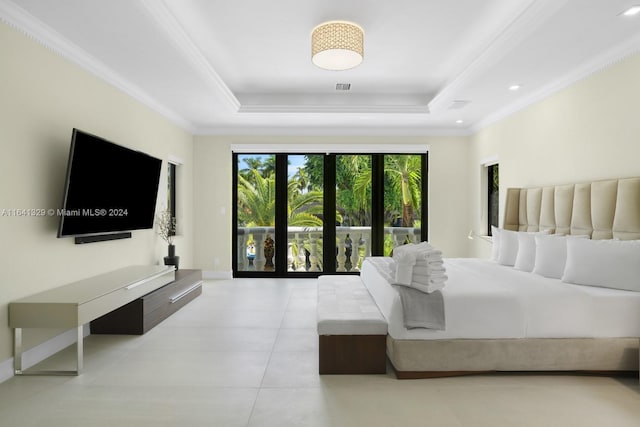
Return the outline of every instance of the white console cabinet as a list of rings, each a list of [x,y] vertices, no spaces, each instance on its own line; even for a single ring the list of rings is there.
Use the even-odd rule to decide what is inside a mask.
[[[175,280],[175,270],[173,266],[130,266],[49,290],[9,303],[9,327],[14,328],[14,366],[16,375],[78,375],[83,367],[83,325],[112,311]],[[26,328],[36,328],[77,329],[77,369],[68,371],[46,371],[22,370],[22,330]]]

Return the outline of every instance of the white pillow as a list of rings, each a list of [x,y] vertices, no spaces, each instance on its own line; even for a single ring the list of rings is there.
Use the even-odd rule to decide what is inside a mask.
[[[492,249],[491,260],[498,262],[499,258],[500,239],[500,235],[501,229],[498,228],[494,226],[491,226],[492,240]]]
[[[588,239],[590,236],[582,235],[565,236],[555,235],[535,235],[536,251],[533,273],[547,277],[560,279],[564,273],[567,254],[567,240],[572,239],[581,238]]]
[[[518,250],[514,266],[515,269],[530,272],[533,270],[535,261],[536,250],[535,233],[520,232],[517,236],[518,240]]]
[[[498,259],[498,263],[509,266],[514,266],[518,251],[518,232],[509,230],[502,229],[500,232],[500,241]]]
[[[567,242],[567,257],[566,266],[562,278],[563,282],[592,286],[596,286],[635,291],[640,291],[640,241],[600,240],[591,240],[573,239]]]
[[[533,270],[535,264],[536,252],[536,246],[535,235],[545,235],[550,234],[550,230],[544,230],[546,231],[534,232],[519,232],[517,236],[518,240],[518,250],[514,266],[515,269],[530,272]]]

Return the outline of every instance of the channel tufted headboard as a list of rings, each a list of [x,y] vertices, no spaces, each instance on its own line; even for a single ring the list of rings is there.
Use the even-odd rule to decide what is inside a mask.
[[[588,235],[593,239],[610,239],[614,238],[624,240],[640,239],[640,178],[626,178],[575,184],[528,188],[508,188],[506,197],[503,228],[516,231],[534,231],[549,230],[553,233]]]

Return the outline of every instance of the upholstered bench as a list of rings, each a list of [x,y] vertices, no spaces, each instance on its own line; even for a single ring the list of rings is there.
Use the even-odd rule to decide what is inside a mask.
[[[318,277],[317,329],[319,336],[319,374],[374,374],[386,372],[386,349],[387,323],[359,276],[345,275],[327,275]]]

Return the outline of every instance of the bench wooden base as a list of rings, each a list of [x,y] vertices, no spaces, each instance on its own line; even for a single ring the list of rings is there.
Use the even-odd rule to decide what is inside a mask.
[[[319,374],[386,374],[386,335],[319,335]]]

